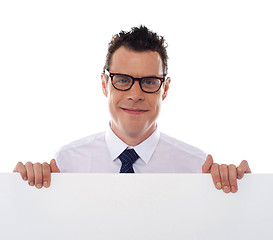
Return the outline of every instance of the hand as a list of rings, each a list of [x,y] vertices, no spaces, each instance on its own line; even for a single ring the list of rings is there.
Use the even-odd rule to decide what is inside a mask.
[[[231,192],[234,193],[238,191],[237,179],[242,179],[245,173],[251,173],[247,160],[243,160],[238,167],[232,164],[230,165],[213,163],[213,159],[211,155],[208,155],[206,160],[203,166],[202,167],[202,173],[211,173],[213,181],[215,186],[218,190],[223,189],[224,192],[227,193]]]
[[[56,163],[55,159],[52,159],[50,163],[51,164],[46,163],[46,162],[42,164],[38,163],[32,164],[31,162],[27,162],[25,165],[21,162],[18,162],[13,172],[20,172],[22,179],[26,181],[28,180],[28,184],[31,186],[35,186],[39,189],[43,187],[43,186],[47,188],[50,186],[51,178],[51,172],[56,173],[61,172],[56,164]]]

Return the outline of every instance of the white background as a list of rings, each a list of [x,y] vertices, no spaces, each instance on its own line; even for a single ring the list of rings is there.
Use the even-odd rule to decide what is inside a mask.
[[[163,103],[163,108],[158,123],[161,131],[199,148],[213,155],[216,162],[239,164],[241,160],[247,159],[253,172],[258,173],[273,172],[272,140],[273,130],[272,102],[273,31],[273,9],[271,1],[210,1],[142,1],[78,1],[14,1],[0,1],[0,102],[1,106],[0,131],[0,172],[11,172],[18,161],[47,162],[54,156],[55,149],[73,140],[104,130],[107,126],[109,118],[106,99],[101,91],[100,76],[104,63],[108,44],[112,36],[120,31],[142,24],[166,38],[169,56],[169,75],[172,79],[168,97]]]

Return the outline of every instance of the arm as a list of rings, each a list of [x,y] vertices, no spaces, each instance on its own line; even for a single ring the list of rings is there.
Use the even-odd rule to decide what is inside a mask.
[[[32,164],[31,162],[27,162],[25,165],[21,162],[18,162],[13,172],[20,172],[22,179],[26,181],[28,180],[28,184],[31,186],[35,186],[39,189],[43,187],[49,187],[51,182],[51,172],[56,173],[60,172],[60,171],[56,163],[55,159],[52,159],[50,163],[51,164],[46,163],[40,164],[42,163],[38,163]]]
[[[251,173],[247,160],[243,160],[238,167],[232,164],[228,165],[224,164],[219,165],[219,164],[213,162],[213,159],[211,155],[208,155],[206,160],[202,168],[202,173],[211,173],[212,178],[215,186],[218,190],[223,189],[224,192],[227,193],[231,192],[234,193],[238,191],[237,179],[242,179],[245,173]]]

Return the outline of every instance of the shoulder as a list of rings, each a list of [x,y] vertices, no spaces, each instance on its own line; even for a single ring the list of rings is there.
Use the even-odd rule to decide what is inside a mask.
[[[90,160],[95,151],[104,151],[105,145],[105,132],[94,134],[71,142],[63,146],[56,151],[55,156],[56,161],[59,168],[61,172],[83,172],[88,171],[89,168]]]
[[[56,151],[59,152],[64,152],[77,149],[78,148],[83,148],[87,146],[89,147],[93,145],[98,145],[104,141],[105,132],[102,132],[98,133],[81,138],[77,140],[71,142],[61,147]]]
[[[86,157],[87,159],[90,155],[90,152],[95,149],[97,150],[105,146],[105,132],[99,132],[101,133],[94,134],[71,142],[61,147],[56,151],[55,155],[55,159],[59,162],[63,160],[64,158],[67,162],[67,160],[72,158],[73,159]]]
[[[161,147],[165,147],[164,146],[168,149],[169,149],[170,154],[173,150],[174,153],[179,154],[186,155],[198,158],[203,160],[204,159],[206,158],[207,154],[202,150],[190,144],[184,142],[173,137],[167,135],[163,133],[160,133],[160,141]]]

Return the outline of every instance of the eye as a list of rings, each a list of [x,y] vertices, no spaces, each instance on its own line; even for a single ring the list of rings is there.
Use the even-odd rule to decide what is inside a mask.
[[[156,78],[144,78],[142,81],[142,85],[143,85],[147,87],[156,87],[160,85],[160,80]]]
[[[132,79],[130,77],[122,75],[115,75],[113,81],[114,84],[117,85],[121,86],[122,85],[128,85],[132,83]]]
[[[121,78],[123,79],[119,79],[115,82],[122,83],[128,83],[129,80],[127,79]]]

